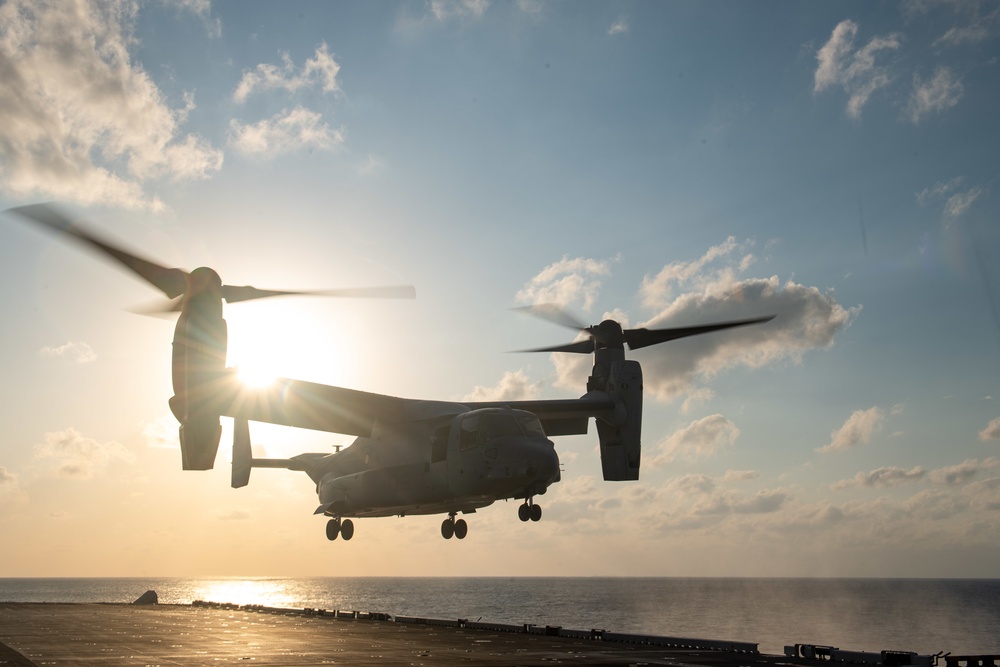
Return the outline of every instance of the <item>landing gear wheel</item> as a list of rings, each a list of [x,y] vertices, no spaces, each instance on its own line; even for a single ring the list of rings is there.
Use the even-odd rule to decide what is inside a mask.
[[[451,539],[455,532],[455,524],[452,518],[448,518],[443,521],[441,525],[441,534],[444,539]]]
[[[346,519],[341,522],[340,531],[343,538],[346,541],[350,540],[354,534],[354,528],[353,523],[350,519]]]
[[[540,505],[532,504],[529,509],[529,517],[531,521],[535,522],[539,521],[542,515],[542,509]]]
[[[328,540],[332,541],[336,540],[341,531],[341,523],[336,519],[330,519],[326,526],[326,535]],[[344,539],[348,539],[346,535]]]
[[[523,522],[527,522],[530,517],[531,506],[526,503],[523,504],[518,507],[518,518]]]
[[[459,519],[454,522],[454,536],[458,539],[463,539],[466,537],[468,530],[468,525],[464,519]]]

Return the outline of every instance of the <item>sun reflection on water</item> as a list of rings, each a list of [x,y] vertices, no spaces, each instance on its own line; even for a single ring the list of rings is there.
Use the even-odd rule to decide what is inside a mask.
[[[223,579],[199,580],[192,589],[193,599],[214,602],[242,605],[252,604],[276,607],[297,607],[297,591],[290,590],[289,582],[275,579],[237,578],[225,578]]]

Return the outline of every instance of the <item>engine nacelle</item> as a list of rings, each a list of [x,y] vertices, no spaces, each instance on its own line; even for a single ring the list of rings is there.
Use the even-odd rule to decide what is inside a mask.
[[[607,374],[602,390],[615,400],[616,408],[613,421],[606,421],[600,418],[595,419],[599,437],[601,459],[604,479],[610,481],[623,481],[638,480],[641,454],[642,393],[642,372],[639,362],[616,358],[603,366],[600,375]],[[595,374],[592,378],[600,376],[595,365]]]
[[[218,289],[222,282],[212,269],[196,269],[189,277],[190,286],[175,331],[173,346],[172,375],[174,395],[169,402],[171,410],[180,423],[179,435],[183,470],[208,470],[213,468],[221,437],[219,396],[225,386],[227,376],[225,371],[228,336],[227,325],[222,316],[222,301]]]

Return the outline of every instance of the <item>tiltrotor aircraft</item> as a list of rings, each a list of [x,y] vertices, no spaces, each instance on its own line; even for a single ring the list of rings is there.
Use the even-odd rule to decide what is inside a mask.
[[[501,499],[521,499],[517,517],[522,521],[539,521],[543,511],[535,499],[560,479],[560,464],[551,437],[587,433],[591,418],[596,423],[604,480],[638,480],[640,467],[643,380],[639,362],[625,358],[625,346],[632,350],[690,336],[769,321],[773,316],[667,329],[624,329],[612,319],[587,327],[552,305],[528,307],[525,311],[587,335],[574,343],[525,351],[592,354],[595,362],[583,396],[576,399],[485,402],[451,402],[402,398],[290,379],[279,379],[266,388],[248,388],[226,364],[227,332],[222,303],[293,294],[382,297],[414,297],[412,286],[317,292],[282,291],[225,285],[214,270],[204,267],[190,271],[167,268],[120,249],[72,221],[54,207],[42,204],[13,208],[8,211],[90,246],[126,267],[175,301],[166,309],[179,312],[173,342],[171,411],[178,420],[183,470],[213,469],[220,441],[222,416],[234,418],[232,487],[247,486],[252,468],[283,468],[304,472],[315,482],[320,504],[315,513],[327,517],[326,538],[350,540],[354,534],[353,518],[438,514],[448,514],[441,526],[442,537],[464,539],[469,527],[457,514],[470,514]],[[332,453],[304,453],[288,459],[253,458],[248,422],[263,422],[358,436],[350,446]]]

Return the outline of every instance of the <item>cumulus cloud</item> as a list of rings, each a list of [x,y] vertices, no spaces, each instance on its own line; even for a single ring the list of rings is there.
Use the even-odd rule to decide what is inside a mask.
[[[11,0],[0,6],[0,69],[4,83],[0,88],[0,107],[5,121],[0,125],[0,165],[4,185],[13,195],[40,195],[87,205],[97,204],[149,210],[163,209],[163,203],[145,190],[157,178],[204,179],[222,167],[222,153],[199,136],[181,133],[179,126],[194,103],[190,93],[178,107],[173,109],[142,67],[132,62],[129,47],[134,45],[133,30],[139,3],[129,0],[111,0],[107,2],[74,2]]]
[[[1000,440],[1000,416],[990,421],[984,429],[979,432],[978,436],[981,441],[994,440]]]
[[[772,315],[777,317],[771,322],[674,341],[671,355],[646,353],[644,382],[646,390],[656,397],[668,400],[687,390],[695,376],[710,377],[725,369],[740,365],[755,368],[786,359],[798,363],[807,350],[831,347],[837,332],[845,328],[860,311],[860,307],[846,309],[839,305],[832,294],[790,281],[782,284],[776,275],[769,278],[737,280],[715,284],[706,290],[682,295],[659,314],[641,325],[651,329]]]
[[[609,35],[616,35],[626,33],[629,29],[629,23],[625,17],[618,17],[609,27],[607,33]]]
[[[896,486],[911,481],[923,478],[927,471],[919,465],[908,470],[894,466],[877,468],[869,472],[858,472],[853,478],[842,480],[833,484],[831,488],[838,490],[854,487],[871,487],[880,488]]]
[[[78,342],[70,341],[60,346],[54,347],[45,346],[39,351],[42,356],[53,358],[61,358],[68,359],[76,363],[81,364],[90,363],[95,361],[97,357],[91,346],[84,342]]]
[[[831,433],[831,442],[815,451],[825,453],[853,448],[859,444],[868,443],[876,430],[880,428],[886,416],[880,407],[873,407],[866,410],[858,410],[853,413],[842,426]]]
[[[673,262],[664,266],[655,276],[644,276],[640,291],[645,306],[656,308],[666,306],[671,302],[677,289],[691,285],[700,290],[711,290],[713,283],[732,282],[738,269],[731,262],[710,272],[705,270],[721,259],[730,259],[735,251],[740,255],[739,265],[744,271],[753,258],[747,251],[751,243],[737,244],[735,237],[730,236],[723,243],[711,247],[702,257],[686,262]]]
[[[859,118],[862,109],[874,92],[888,84],[892,80],[888,67],[876,64],[876,59],[884,52],[898,50],[901,44],[901,36],[895,33],[880,37],[874,37],[862,47],[856,49],[854,43],[859,26],[851,20],[844,20],[835,27],[830,38],[816,53],[817,67],[814,76],[814,93],[819,93],[831,87],[841,87],[848,95],[847,114],[853,118]]]
[[[860,306],[847,309],[838,304],[832,293],[789,281],[782,283],[777,276],[766,278],[742,278],[754,263],[754,256],[748,252],[750,242],[738,243],[732,237],[692,262],[672,262],[656,273],[644,277],[639,293],[647,306],[663,307],[658,313],[638,326],[652,329],[695,325],[730,320],[776,315],[772,322],[671,341],[669,355],[657,350],[637,350],[644,367],[644,387],[646,394],[662,400],[671,400],[690,390],[697,379],[707,379],[728,368],[739,366],[755,368],[785,360],[798,364],[808,350],[831,347],[837,333],[847,327],[861,310]],[[556,386],[577,389],[585,382],[592,360],[582,355],[554,354],[552,359],[557,371]],[[617,312],[610,315],[627,327],[628,319],[624,313]]]
[[[323,121],[321,114],[300,107],[289,110],[284,110],[269,119],[246,125],[234,119],[230,123],[229,145],[243,154],[268,158],[302,149],[313,149],[332,150],[344,142],[343,130],[335,130]]]
[[[476,386],[471,393],[466,395],[462,400],[480,402],[528,400],[536,398],[539,394],[542,386],[541,382],[532,383],[523,369],[511,372],[505,372],[498,384],[492,387]]]
[[[930,472],[929,477],[933,483],[947,485],[962,485],[969,481],[981,471],[992,469],[1000,465],[1000,458],[990,457],[982,460],[970,458],[959,464],[940,468]]]
[[[35,460],[48,466],[52,475],[59,477],[89,479],[100,473],[113,460],[133,461],[133,456],[128,449],[116,442],[102,444],[90,438],[85,437],[72,427],[63,431],[46,433],[43,442],[35,446]]]
[[[564,258],[546,267],[529,281],[514,297],[520,302],[529,304],[548,303],[566,306],[572,303],[581,303],[584,310],[589,310],[597,299],[603,279],[611,275],[611,260],[600,260],[585,258]]]
[[[664,439],[657,447],[651,462],[652,467],[659,466],[679,458],[691,460],[713,456],[719,449],[734,444],[740,432],[734,423],[720,414],[714,414],[695,421]]]
[[[919,75],[914,74],[914,87],[907,108],[907,114],[911,122],[916,125],[928,114],[942,111],[956,106],[964,91],[963,85],[950,68],[943,66],[938,66],[931,79],[926,82],[922,81]]]
[[[327,44],[323,42],[316,50],[313,56],[307,60],[301,70],[297,71],[288,53],[281,53],[282,65],[266,63],[259,64],[255,69],[245,71],[233,94],[234,100],[239,103],[245,102],[248,96],[256,92],[266,91],[278,89],[293,93],[305,88],[318,87],[324,92],[334,92],[339,89],[336,78],[340,70],[340,66],[329,53]]]

